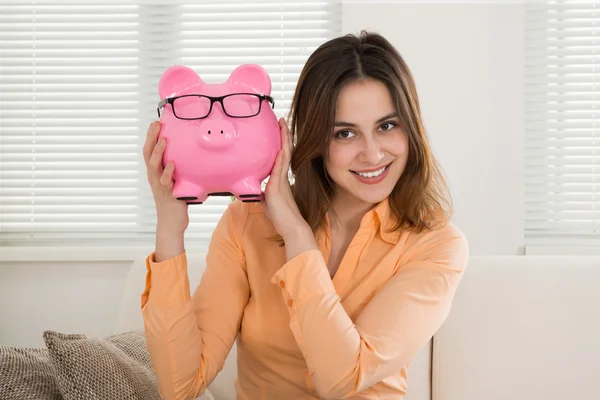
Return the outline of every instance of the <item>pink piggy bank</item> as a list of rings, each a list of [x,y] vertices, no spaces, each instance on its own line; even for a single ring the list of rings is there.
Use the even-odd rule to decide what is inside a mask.
[[[281,134],[277,118],[274,113],[274,100],[270,97],[271,83],[269,75],[261,66],[254,64],[245,64],[237,67],[224,83],[206,84],[192,68],[176,65],[168,68],[161,77],[159,83],[160,102],[158,108],[161,125],[160,137],[166,137],[167,144],[163,157],[164,167],[170,160],[175,164],[173,196],[190,204],[200,204],[210,196],[234,196],[243,202],[260,201],[263,197],[261,183],[271,172],[277,153],[281,147]]]

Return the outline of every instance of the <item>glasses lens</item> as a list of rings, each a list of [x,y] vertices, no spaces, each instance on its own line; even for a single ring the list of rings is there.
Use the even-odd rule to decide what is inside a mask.
[[[261,99],[258,97],[253,95],[237,94],[236,94],[225,97],[223,100],[223,104],[226,112],[230,115],[236,117],[247,117],[256,115],[259,112]]]
[[[211,101],[208,98],[200,96],[183,96],[185,97],[180,97],[174,100],[173,105],[176,116],[180,118],[200,118],[204,117],[209,113]]]

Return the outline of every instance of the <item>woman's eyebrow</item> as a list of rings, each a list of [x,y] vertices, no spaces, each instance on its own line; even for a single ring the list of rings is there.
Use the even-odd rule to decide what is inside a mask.
[[[389,114],[380,118],[375,122],[376,124],[382,122],[387,119],[395,117],[399,117],[397,112],[393,112]],[[337,121],[334,123],[334,127],[339,126],[345,126],[356,127],[356,124],[348,122],[341,121]]]

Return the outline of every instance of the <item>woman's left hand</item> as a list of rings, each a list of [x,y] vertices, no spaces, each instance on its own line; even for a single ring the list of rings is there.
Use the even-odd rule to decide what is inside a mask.
[[[290,133],[284,118],[278,120],[281,133],[281,149],[278,153],[265,190],[264,200],[264,205],[266,213],[283,239],[290,237],[298,233],[310,228],[304,219],[299,210],[292,193],[288,177],[288,172],[291,159],[291,153],[293,145]]]

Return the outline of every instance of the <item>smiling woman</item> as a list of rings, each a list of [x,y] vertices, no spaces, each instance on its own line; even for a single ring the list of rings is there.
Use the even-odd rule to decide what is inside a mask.
[[[462,232],[450,222],[449,197],[429,147],[422,124],[414,82],[400,55],[386,39],[375,33],[363,32],[330,39],[310,56],[300,76],[291,107],[291,132],[284,119],[280,119],[281,146],[265,190],[264,202],[247,204],[236,200],[229,205],[213,233],[206,259],[206,271],[191,297],[182,232],[157,235],[156,251],[146,258],[148,270],[142,305],[149,351],[165,399],[187,399],[205,391],[222,368],[233,343],[237,342],[237,397],[242,400],[264,398],[307,400],[317,398],[403,399],[407,386],[407,367],[445,321],[468,260],[468,244]],[[296,182],[291,186],[287,175],[290,164]]]
[[[452,213],[452,202],[447,186],[431,150],[422,121],[416,87],[410,70],[397,50],[382,35],[362,35],[360,44],[356,44],[354,37],[347,35],[334,42],[326,43],[310,56],[299,79],[298,88],[292,101],[290,130],[297,144],[291,162],[295,183],[292,189],[299,209],[315,233],[327,212],[338,214],[340,207],[357,208],[365,211],[389,196],[391,209],[398,222],[395,228],[426,229],[448,220]]]

